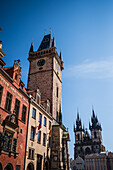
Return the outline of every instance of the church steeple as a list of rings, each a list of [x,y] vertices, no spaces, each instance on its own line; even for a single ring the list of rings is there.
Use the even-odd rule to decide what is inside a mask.
[[[90,126],[90,130],[93,129],[95,129],[102,130],[101,125],[98,121],[97,115],[96,117],[95,114],[94,109],[92,109],[92,113],[91,122],[92,124]]]
[[[78,131],[83,130],[82,125],[82,124],[81,120],[79,116],[79,112],[77,110],[77,114],[76,125],[76,131]]]

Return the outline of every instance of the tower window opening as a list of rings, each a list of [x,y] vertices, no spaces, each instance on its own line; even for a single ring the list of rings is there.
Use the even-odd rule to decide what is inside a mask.
[[[78,133],[77,135],[77,139],[80,140],[80,137]]]
[[[56,117],[57,122],[58,120],[58,112],[57,110]]]
[[[57,90],[56,94],[57,92],[57,98],[58,96],[58,90],[59,90],[57,86]]]
[[[94,138],[97,138],[97,135],[95,131],[94,134]]]

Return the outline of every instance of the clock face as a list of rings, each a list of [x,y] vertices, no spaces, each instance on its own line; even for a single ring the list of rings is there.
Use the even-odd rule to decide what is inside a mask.
[[[45,60],[44,59],[40,59],[37,63],[38,66],[43,66],[45,64]]]

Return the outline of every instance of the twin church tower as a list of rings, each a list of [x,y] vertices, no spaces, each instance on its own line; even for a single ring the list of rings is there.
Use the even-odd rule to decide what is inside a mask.
[[[75,159],[79,156],[84,159],[85,157],[85,155],[95,153],[99,153],[105,151],[105,147],[103,146],[102,139],[102,135],[101,133],[102,129],[101,125],[98,120],[97,116],[96,116],[94,111],[92,108],[92,112],[91,123],[89,121],[89,129],[91,133],[92,134],[89,134],[87,129],[84,129],[84,125],[83,127],[82,124],[81,120],[79,116],[79,113],[77,113],[76,126],[74,125],[75,140],[74,155],[74,159]]]

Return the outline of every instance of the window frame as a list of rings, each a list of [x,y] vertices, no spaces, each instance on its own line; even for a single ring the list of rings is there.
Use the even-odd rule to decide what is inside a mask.
[[[57,99],[59,95],[59,88],[57,86],[56,93]]]
[[[30,140],[34,141],[35,133],[35,127],[31,126],[31,131],[30,135]],[[31,136],[31,135],[33,135],[33,139]],[[33,133],[32,134],[32,132],[33,132]]]
[[[47,123],[47,119],[44,115],[44,125],[46,128]]]
[[[38,131],[38,134],[37,143],[41,144],[41,131]]]
[[[9,113],[11,109],[12,99],[13,96],[8,90],[7,93],[5,105],[5,111],[6,109]],[[11,96],[8,96],[9,95]]]
[[[16,165],[16,170],[21,170],[21,165]]]
[[[33,119],[36,119],[36,109],[34,107],[32,108],[32,117]],[[34,112],[35,112],[35,113]],[[34,113],[34,114],[33,114]]]
[[[39,122],[42,121],[42,115],[43,114],[39,113]]]
[[[17,138],[13,138],[12,143],[12,152],[16,153],[17,145]],[[15,140],[15,144],[14,142]]]
[[[23,103],[22,114],[21,120],[25,123],[26,121],[26,116],[27,108]]]
[[[0,106],[1,104],[2,97],[3,91],[3,87],[0,83],[0,89],[1,87],[0,92]]]
[[[20,104],[20,102],[16,97],[15,102],[15,107],[14,111],[15,109],[15,113],[18,119],[19,116]]]
[[[46,146],[46,138],[47,138],[45,133],[43,133],[43,146]]]
[[[31,148],[29,148],[28,157],[28,159],[34,160],[34,155],[35,151],[34,153],[35,150]]]
[[[51,121],[49,121],[49,131],[51,127]]]

